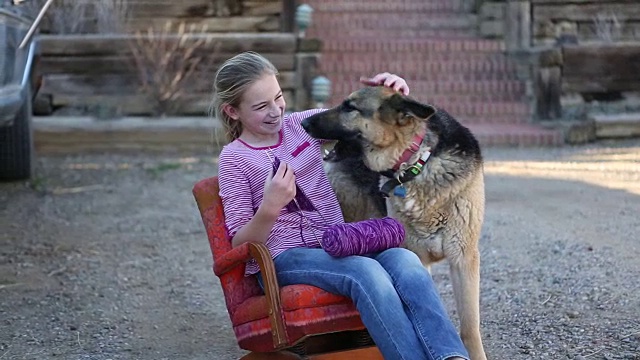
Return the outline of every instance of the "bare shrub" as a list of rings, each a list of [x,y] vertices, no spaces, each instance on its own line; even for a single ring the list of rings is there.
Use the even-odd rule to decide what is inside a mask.
[[[211,38],[198,36],[197,33],[206,33],[206,27],[197,31],[196,26],[187,27],[184,23],[179,24],[175,33],[172,29],[172,24],[168,22],[162,29],[149,28],[146,32],[137,32],[135,37],[130,41],[130,47],[140,83],[141,91],[154,101],[154,115],[159,116],[175,114],[179,107],[179,101],[190,91],[203,88],[209,79],[201,75],[214,71],[214,55],[217,51],[217,45],[212,43]],[[207,52],[198,50],[203,48],[212,50]]]
[[[611,13],[599,13],[593,20],[595,28],[597,38],[605,42],[610,43],[616,40],[621,38],[624,21],[618,18],[615,14]]]
[[[96,29],[98,33],[121,33],[125,28],[131,16],[130,6],[128,0],[99,0],[93,2],[96,24]]]

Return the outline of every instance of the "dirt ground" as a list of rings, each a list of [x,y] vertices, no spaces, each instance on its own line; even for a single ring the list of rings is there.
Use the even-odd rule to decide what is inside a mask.
[[[211,271],[212,260],[203,227],[190,191],[195,181],[216,174],[216,158],[208,154],[124,154],[40,155],[36,175],[30,183],[0,183],[0,359],[234,359],[243,354],[235,342],[217,279]],[[482,241],[482,326],[485,345],[490,359],[640,359],[640,179],[640,139],[555,149],[485,149],[487,209]],[[434,267],[434,275],[444,298],[456,321],[446,264]]]

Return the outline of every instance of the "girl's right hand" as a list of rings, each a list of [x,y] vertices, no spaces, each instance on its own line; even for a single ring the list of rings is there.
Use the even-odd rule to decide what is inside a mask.
[[[261,206],[262,208],[264,205],[266,211],[277,216],[280,212],[296,195],[296,187],[294,170],[291,166],[282,161],[274,175],[273,170],[272,170],[265,183],[263,200]]]

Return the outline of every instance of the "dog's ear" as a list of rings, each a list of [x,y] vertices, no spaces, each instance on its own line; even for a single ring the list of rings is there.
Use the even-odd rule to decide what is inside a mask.
[[[412,118],[427,119],[434,114],[435,114],[436,110],[433,106],[420,103],[414,100],[399,94],[393,94],[386,102],[392,109],[404,115],[398,120],[402,123],[407,123]]]

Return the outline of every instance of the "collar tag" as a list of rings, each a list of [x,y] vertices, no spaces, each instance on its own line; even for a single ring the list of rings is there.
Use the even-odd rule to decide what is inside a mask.
[[[398,197],[405,198],[406,196],[406,190],[404,186],[403,185],[399,185],[394,188],[394,195]]]
[[[429,158],[431,154],[432,153],[428,150],[427,150],[421,155],[420,160],[423,162],[421,163],[426,163],[426,162]]]

